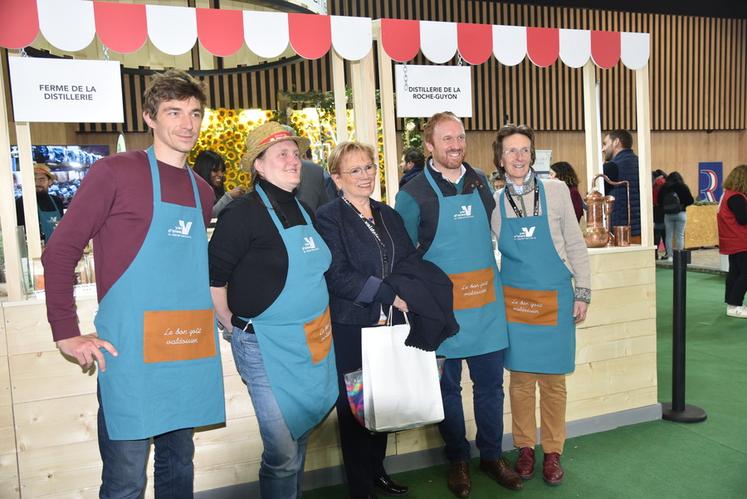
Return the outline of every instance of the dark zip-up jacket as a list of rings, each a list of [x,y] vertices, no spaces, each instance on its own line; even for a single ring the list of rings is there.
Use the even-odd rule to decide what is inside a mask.
[[[391,207],[371,199],[371,205],[376,227],[384,244],[383,248],[352,207],[348,206],[341,197],[318,208],[317,217],[317,228],[332,253],[332,263],[326,274],[326,278],[330,297],[330,309],[332,322],[363,326],[376,324],[379,320],[382,304],[391,306],[395,297],[393,289],[383,281],[389,275],[396,263],[417,252],[409,238],[399,215]]]

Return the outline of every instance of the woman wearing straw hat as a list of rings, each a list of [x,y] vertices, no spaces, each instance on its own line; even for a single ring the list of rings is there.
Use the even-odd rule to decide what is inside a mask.
[[[248,133],[242,166],[253,174],[254,191],[232,203],[222,212],[209,246],[211,292],[218,319],[231,333],[231,344],[236,367],[249,389],[264,447],[259,473],[261,498],[266,499],[300,497],[306,445],[310,430],[323,420],[337,399],[338,389],[328,305],[328,294],[324,274],[332,261],[329,250],[312,223],[312,212],[295,198],[295,191],[300,182],[302,154],[308,146],[308,140],[295,135],[292,130],[275,122],[268,122]]]

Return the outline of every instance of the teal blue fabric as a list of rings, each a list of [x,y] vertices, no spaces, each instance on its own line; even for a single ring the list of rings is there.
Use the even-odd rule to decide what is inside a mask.
[[[538,182],[542,215],[538,216],[507,218],[505,207],[505,190],[500,194],[499,204],[501,216],[501,228],[499,240],[499,249],[502,257],[501,276],[504,285],[519,289],[557,291],[558,311],[556,325],[536,325],[508,322],[508,330],[510,346],[506,353],[505,366],[511,370],[536,373],[563,374],[572,372],[575,368],[575,321],[573,317],[574,296],[570,272],[559,256],[553,243],[547,214],[549,210],[542,182]]]
[[[414,246],[418,245],[418,235],[420,220],[420,209],[417,202],[410,194],[400,189],[395,196],[395,202],[396,210],[400,215],[403,220],[404,225],[408,235]]]
[[[489,268],[493,269],[496,300],[479,308],[455,310],[455,316],[460,327],[459,333],[443,342],[437,351],[437,355],[443,355],[449,358],[465,358],[497,351],[508,347],[508,341],[502,288],[493,250],[489,222],[478,191],[466,195],[444,196],[436,185],[429,168],[425,168],[424,174],[437,197],[439,205],[439,218],[434,240],[423,258],[434,263],[449,275]]]
[[[288,256],[288,268],[285,286],[273,304],[256,317],[251,318],[271,387],[286,423],[294,439],[298,439],[323,420],[334,404],[338,396],[338,384],[333,345],[330,338],[330,349],[326,357],[313,363],[303,325],[321,316],[328,309],[329,297],[324,274],[331,264],[331,254],[325,242],[315,229],[305,209],[298,205],[307,224],[284,228],[264,191],[258,184],[256,190],[268,210],[275,225],[283,240]]]
[[[101,300],[95,322],[98,335],[115,346],[119,354],[115,358],[105,351],[107,371],[98,373],[102,404],[109,436],[113,440],[137,440],[179,429],[217,424],[225,421],[223,378],[218,341],[217,328],[211,331],[215,349],[215,355],[194,360],[144,363],[144,311],[187,311],[212,309],[208,278],[207,237],[197,185],[190,169],[186,168],[191,181],[196,207],[187,207],[162,201],[159,173],[152,147],[148,152],[153,192],[153,216],[145,240],[132,263]]]
[[[56,208],[51,211],[43,211],[37,206],[38,215],[39,219],[41,232],[45,241],[49,241],[51,236],[57,225],[60,222],[62,215],[57,208],[55,202],[50,198],[50,203]]]

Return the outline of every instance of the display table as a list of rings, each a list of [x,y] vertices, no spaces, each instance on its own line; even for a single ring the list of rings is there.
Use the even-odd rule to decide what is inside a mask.
[[[62,357],[52,341],[42,300],[2,303],[4,319],[0,334],[0,488],[3,497],[40,497],[48,494],[97,498],[101,469],[96,438],[96,375],[82,373],[80,368]],[[590,249],[593,293],[587,320],[578,328],[576,370],[568,379],[568,406],[569,436],[595,432],[661,417],[657,399],[654,249],[631,248]],[[226,400],[227,426],[195,433],[195,491],[235,486],[246,497],[247,483],[257,482],[262,445],[246,388],[236,371],[228,342],[221,341]],[[440,438],[436,425],[390,435],[388,471],[428,466],[442,459]],[[313,432],[308,448],[306,485],[313,487],[340,480],[341,454],[334,410],[323,424]],[[82,332],[93,332],[93,318],[97,307],[95,293],[89,291],[77,297]],[[465,367],[463,396],[469,439],[475,438],[471,382]],[[509,400],[507,396],[504,416],[505,432],[511,432]],[[504,439],[504,449],[512,446],[508,434]],[[153,497],[151,478],[146,497]],[[152,477],[152,461],[147,472]]]

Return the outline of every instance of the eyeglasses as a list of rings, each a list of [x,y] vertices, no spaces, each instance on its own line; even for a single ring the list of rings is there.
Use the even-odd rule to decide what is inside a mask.
[[[341,171],[340,173],[349,175],[352,177],[364,177],[372,175],[375,171],[376,167],[372,164],[368,164],[363,166],[355,167],[350,170],[345,172]]]
[[[519,156],[517,155],[525,156],[529,156],[531,153],[531,149],[527,147],[523,147],[525,148],[512,148],[506,149],[503,151],[503,155],[506,156]]]

